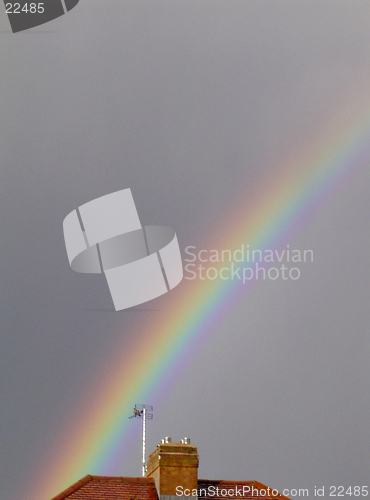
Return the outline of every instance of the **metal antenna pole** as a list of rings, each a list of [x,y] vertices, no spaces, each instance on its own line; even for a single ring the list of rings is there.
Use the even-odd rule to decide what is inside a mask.
[[[142,476],[145,477],[146,475],[146,408],[144,407],[142,411],[142,462]]]
[[[147,472],[146,461],[146,420],[153,420],[153,413],[148,413],[153,411],[153,406],[149,405],[135,404],[133,411],[133,415],[129,417],[130,419],[135,418],[142,418],[142,476],[145,477]]]

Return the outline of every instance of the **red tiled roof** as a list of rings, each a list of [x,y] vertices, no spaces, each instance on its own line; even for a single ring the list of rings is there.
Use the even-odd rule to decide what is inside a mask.
[[[238,481],[216,480],[206,480],[198,479],[198,499],[225,500],[225,498],[237,500],[274,500],[278,499],[283,500],[290,500],[286,497],[276,493],[276,491],[256,481]],[[224,492],[226,492],[231,492],[228,494]]]
[[[153,478],[148,478],[142,477],[138,478],[126,477],[116,477],[94,476],[88,475],[51,500],[158,500],[158,495]]]
[[[158,500],[158,495],[153,478],[139,477],[135,478],[131,477],[117,477],[95,476],[88,475],[51,500]],[[276,493],[272,494],[273,490],[262,484],[256,481],[237,481],[215,480],[204,480],[200,479],[198,482],[198,490],[199,500],[223,500],[228,499],[239,500],[289,500],[288,498]],[[231,494],[225,494],[225,491],[231,491]]]

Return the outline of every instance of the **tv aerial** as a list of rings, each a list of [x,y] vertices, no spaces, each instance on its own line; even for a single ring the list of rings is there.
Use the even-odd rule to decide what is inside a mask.
[[[153,411],[153,406],[149,405],[139,404],[135,404],[133,411],[133,415],[130,416],[129,419],[136,418],[142,418],[142,476],[145,477],[146,475],[146,420],[153,420],[153,413],[148,413]]]

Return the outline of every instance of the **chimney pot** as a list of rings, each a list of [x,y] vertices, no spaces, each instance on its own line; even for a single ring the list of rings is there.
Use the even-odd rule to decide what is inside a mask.
[[[163,439],[161,439],[161,444],[165,444],[170,443],[172,442],[172,438],[170,437],[166,437]]]

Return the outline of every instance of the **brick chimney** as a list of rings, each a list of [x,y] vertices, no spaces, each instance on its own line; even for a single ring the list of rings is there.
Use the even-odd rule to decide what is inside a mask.
[[[182,439],[180,443],[172,443],[171,438],[165,438],[157,447],[155,451],[148,457],[147,473],[147,477],[154,477],[159,496],[170,495],[175,496],[177,492],[176,487],[181,486],[183,490],[188,489],[191,491],[198,488],[198,468],[199,462],[197,448],[191,445],[189,437]]]

